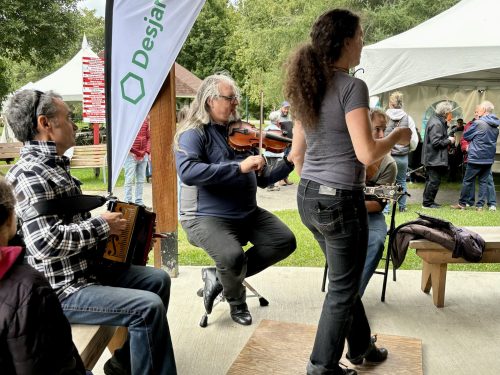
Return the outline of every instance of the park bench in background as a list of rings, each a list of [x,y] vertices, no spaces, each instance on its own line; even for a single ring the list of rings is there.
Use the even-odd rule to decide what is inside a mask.
[[[97,145],[91,145],[75,146],[73,151],[73,155],[71,159],[71,168],[95,168],[95,176],[98,177],[102,167],[103,173],[103,181],[106,182],[107,153],[107,148],[106,144],[99,144]]]
[[[20,142],[12,142],[10,143],[0,143],[0,173],[4,175],[6,174],[13,164],[14,160],[19,157],[20,151],[24,143]]]

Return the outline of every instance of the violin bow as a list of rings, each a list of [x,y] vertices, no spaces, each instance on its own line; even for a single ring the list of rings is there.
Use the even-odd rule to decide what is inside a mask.
[[[262,129],[264,113],[263,106],[263,92],[261,89],[260,96],[260,112],[259,131],[260,135],[259,140],[259,154],[262,155],[263,139],[263,133]]]

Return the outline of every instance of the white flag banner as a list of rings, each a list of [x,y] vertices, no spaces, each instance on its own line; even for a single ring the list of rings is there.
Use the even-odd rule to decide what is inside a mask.
[[[115,185],[128,153],[138,132],[167,76],[198,15],[206,0],[107,0],[106,9],[106,63],[107,125],[111,135],[108,139],[108,148],[111,148],[110,177],[108,188],[110,192]]]

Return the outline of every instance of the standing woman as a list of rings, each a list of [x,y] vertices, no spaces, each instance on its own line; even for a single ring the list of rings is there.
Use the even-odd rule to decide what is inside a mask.
[[[349,69],[359,64],[363,40],[363,33],[358,16],[346,10],[334,9],[322,14],[314,24],[311,33],[311,41],[294,53],[289,64],[286,88],[286,98],[291,102],[294,118],[300,121],[301,131],[294,132],[294,140],[290,157],[302,173],[297,197],[299,212],[303,222],[313,234],[325,254],[328,265],[329,284],[320,319],[313,349],[307,368],[308,375],[325,374],[356,374],[356,370],[340,368],[339,363],[346,338],[348,343],[348,359],[355,365],[362,364],[365,359],[372,362],[384,361],[388,354],[386,349],[376,348],[358,291],[367,251],[368,224],[364,199],[365,167],[386,155],[395,143],[408,144],[411,136],[410,128],[397,128],[386,138],[373,140],[369,117],[369,99],[367,87],[364,82],[349,75]]]

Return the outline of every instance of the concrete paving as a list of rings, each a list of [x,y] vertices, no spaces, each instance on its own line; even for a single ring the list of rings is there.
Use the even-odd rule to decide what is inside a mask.
[[[421,271],[397,271],[397,282],[389,281],[385,303],[379,302],[383,277],[374,274],[363,299],[373,332],[419,338],[423,345],[423,366],[425,375],[470,374],[493,375],[500,373],[500,317],[498,305],[500,298],[500,273],[448,272],[445,302],[445,308],[437,309],[432,302],[432,296],[420,291]],[[181,266],[179,277],[173,279],[171,300],[168,315],[179,375],[220,375],[225,374],[261,320],[265,319],[312,324],[317,324],[324,296],[320,290],[323,268],[273,267],[248,280],[270,301],[269,307],[260,307],[257,299],[249,299],[249,305],[255,323],[247,327],[239,326],[230,319],[227,303],[217,306],[210,317],[207,328],[202,328],[198,325],[203,312],[203,302],[195,293],[201,285],[201,267],[191,267]],[[259,205],[269,210],[296,209],[296,184],[271,192],[259,188],[258,197]],[[459,192],[441,190],[436,200],[443,204],[456,202]],[[106,351],[94,369],[94,374],[103,375],[102,367],[110,354]],[[421,202],[422,191],[410,189],[410,202]],[[152,205],[151,184],[145,187],[145,204]],[[123,197],[123,188],[116,188],[115,196]]]
[[[271,211],[290,209],[297,209],[297,204],[296,200],[297,184],[282,186],[279,191],[268,191],[265,189],[257,189],[257,201],[259,206]],[[458,203],[460,191],[456,190],[450,190],[440,189],[436,197],[436,201],[444,206]],[[409,194],[408,201],[409,204],[422,204],[422,197],[423,189],[418,189],[412,188],[412,184],[408,184],[408,190]],[[151,184],[145,184],[144,191],[144,201],[147,206],[152,206],[152,188]],[[114,195],[122,199],[124,198],[123,187],[116,187],[114,193]],[[497,189],[497,202],[500,198],[500,189]],[[103,194],[103,192],[88,192],[90,193]]]
[[[385,304],[379,301],[383,277],[375,274],[363,298],[373,333],[381,333],[422,339],[424,375],[468,374],[497,375],[500,371],[500,316],[497,303],[500,298],[500,273],[448,272],[445,308],[437,309],[432,302],[432,296],[420,291],[420,271],[397,271],[397,282],[389,281]],[[238,325],[230,319],[227,304],[216,306],[209,318],[208,327],[202,328],[198,325],[203,312],[203,302],[195,293],[201,285],[201,267],[184,267],[180,267],[180,276],[173,279],[171,300],[168,315],[179,375],[220,375],[225,374],[261,320],[265,319],[310,324],[317,324],[324,296],[320,289],[323,269],[317,268],[273,267],[249,279],[250,283],[269,300],[270,305],[262,308],[254,297],[248,301],[254,320],[253,325],[246,327]],[[94,369],[94,374],[103,375],[102,367],[110,355],[106,351]]]

